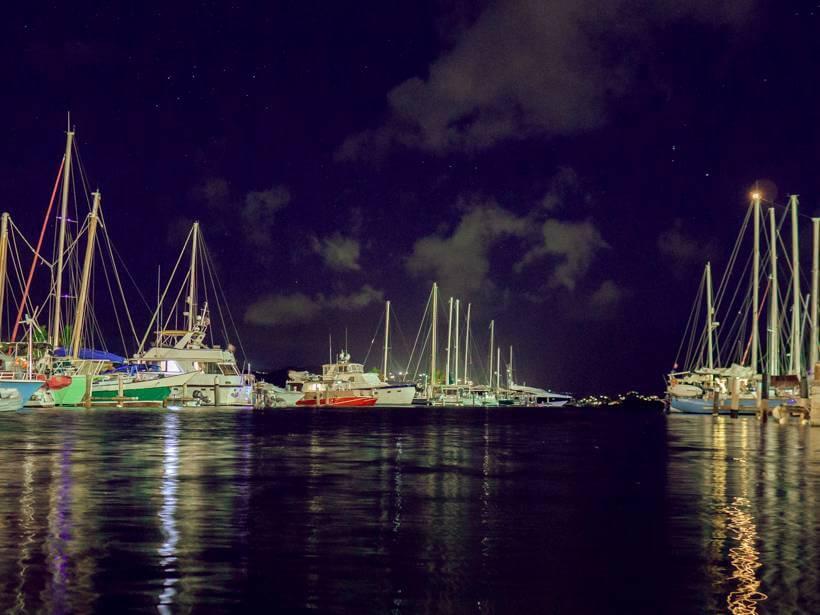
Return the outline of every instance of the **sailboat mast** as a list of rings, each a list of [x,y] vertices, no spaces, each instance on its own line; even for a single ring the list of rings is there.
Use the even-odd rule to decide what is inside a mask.
[[[89,217],[87,241],[80,288],[75,316],[71,348],[73,359],[78,360],[84,324],[91,270],[93,263],[94,248],[98,218],[98,213],[101,195],[98,189],[93,195],[92,211]]]
[[[386,300],[385,325],[384,343],[383,356],[383,377],[384,381],[388,381],[388,359],[389,337],[390,309],[390,300]]]
[[[790,199],[791,219],[792,251],[792,273],[793,277],[792,281],[793,285],[792,291],[793,297],[792,320],[791,359],[791,372],[795,375],[800,375],[801,369],[801,340],[800,331],[801,327],[800,314],[800,304],[801,298],[799,272],[798,220],[797,215],[798,199],[797,195],[791,195]]]
[[[711,266],[710,262],[707,261],[705,273],[706,279],[707,307],[706,305],[707,313],[706,319],[707,333],[707,366],[710,371],[714,368],[713,319],[713,307]]]
[[[455,322],[454,345],[454,360],[453,364],[454,368],[454,383],[457,385],[459,381],[459,334],[460,336],[459,327],[460,305],[460,299],[455,299]]]
[[[513,383],[513,347],[511,344],[509,355],[509,363],[507,368],[507,372],[508,388],[512,389]]]
[[[468,382],[468,366],[469,352],[470,330],[471,303],[468,303],[466,318],[465,343],[464,354],[464,366],[463,379],[465,384],[469,383]]]
[[[770,376],[779,376],[779,354],[780,346],[779,323],[779,291],[777,267],[778,240],[774,206],[769,211],[770,243],[770,290],[769,294],[770,300],[769,312],[770,320],[769,325],[768,372]]]
[[[197,258],[198,246],[199,222],[194,222],[192,234],[192,248],[189,287],[188,308],[188,330],[193,331],[196,323],[197,311],[197,290],[196,286],[197,276]]]
[[[820,285],[820,218],[812,218],[811,221],[812,240],[811,245],[811,352],[808,354],[810,363],[809,368],[814,374],[814,366],[817,362],[817,345],[820,341],[817,336],[818,332],[817,313],[817,301],[818,285]]]
[[[493,366],[494,332],[494,320],[491,320],[490,327],[490,335],[489,358],[489,375],[488,384],[492,389],[493,381]]]
[[[436,362],[437,340],[437,323],[438,301],[438,290],[437,283],[434,282],[432,292],[432,325],[431,338],[431,359],[430,388],[430,397],[432,397],[434,387],[436,383]]]
[[[818,357],[818,286],[820,282],[820,218],[812,218],[812,279],[811,302],[811,319],[810,360],[809,369],[813,374]]]
[[[4,314],[4,305],[5,291],[7,272],[8,246],[8,230],[9,214],[4,212],[0,218],[0,331],[2,331],[3,318]]]
[[[58,233],[57,256],[57,263],[52,338],[52,343],[55,348],[60,345],[62,286],[64,263],[65,235],[67,218],[71,170],[72,148],[74,133],[71,129],[69,116],[64,162],[63,179],[61,200],[60,221]]]
[[[501,351],[500,346],[497,347],[496,370],[495,374],[496,386],[496,391],[500,390],[500,361]]]
[[[759,328],[759,314],[760,310],[759,303],[760,254],[760,194],[756,191],[753,195],[754,221],[753,227],[754,241],[752,283],[752,327],[751,350],[751,366],[753,373],[758,374]]]
[[[445,384],[450,385],[450,375],[451,353],[452,335],[453,313],[453,300],[452,296],[449,300],[448,317],[448,324],[447,343],[446,356],[445,379]]]

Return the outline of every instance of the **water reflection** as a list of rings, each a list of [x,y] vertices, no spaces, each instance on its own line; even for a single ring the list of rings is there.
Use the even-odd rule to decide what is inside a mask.
[[[759,553],[756,546],[757,534],[753,516],[750,512],[751,504],[749,498],[735,497],[731,506],[726,507],[724,511],[729,518],[728,528],[737,544],[729,549],[729,553],[731,564],[734,569],[732,577],[737,583],[736,589],[730,592],[727,598],[727,605],[730,612],[736,615],[751,615],[757,613],[757,604],[768,597],[759,591],[760,581],[757,577],[757,570],[762,565],[759,560]]]
[[[703,537],[692,546],[700,544],[711,591],[704,596],[703,610],[711,612],[727,611],[739,615],[757,614],[763,601],[778,612],[815,611],[805,606],[818,604],[815,590],[803,594],[803,587],[817,587],[820,582],[817,563],[817,525],[815,495],[818,484],[818,469],[809,467],[807,451],[812,429],[805,426],[772,424],[762,425],[751,419],[669,417],[669,431],[673,439],[673,455],[667,468],[674,505],[686,513],[677,517],[671,530],[682,539]],[[708,471],[702,467],[703,452],[708,455]],[[686,496],[693,496],[698,503],[694,510]]]
[[[170,411],[165,414],[163,469],[163,476],[161,486],[161,491],[163,503],[158,515],[160,520],[164,541],[158,550],[160,557],[160,564],[164,572],[163,587],[158,600],[158,610],[163,613],[171,613],[170,606],[176,593],[175,586],[177,579],[177,567],[176,547],[179,539],[179,533],[176,526],[176,519],[179,458],[179,418],[175,411]]]
[[[759,424],[753,420],[597,412],[490,409],[449,411],[438,409],[251,412],[201,409],[189,411],[52,411],[3,415],[0,433],[0,608],[18,612],[187,611],[203,607],[219,611],[438,612],[759,612],[820,612],[816,489],[820,484],[820,436],[816,428]]]

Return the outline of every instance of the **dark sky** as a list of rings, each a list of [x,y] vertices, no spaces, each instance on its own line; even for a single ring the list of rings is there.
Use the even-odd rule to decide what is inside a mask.
[[[63,148],[66,112],[71,111],[86,172],[101,190],[110,235],[148,297],[155,293],[157,264],[170,269],[190,220],[200,219],[249,359],[261,369],[316,364],[326,359],[328,332],[340,343],[347,327],[353,358],[364,359],[386,300],[391,298],[400,331],[394,344],[396,368],[405,361],[433,280],[441,284],[442,302],[452,295],[473,303],[474,340],[484,362],[488,320],[495,317],[499,342],[516,347],[518,379],[554,389],[576,391],[658,390],[675,354],[705,259],[725,263],[755,180],[770,180],[770,199],[800,193],[803,214],[815,212],[818,194],[818,5],[812,2],[567,0],[474,2],[139,3],[131,8],[84,6],[82,2],[8,9],[3,23],[0,168],[4,207],[30,237],[38,231]],[[142,330],[148,314],[135,310]]]

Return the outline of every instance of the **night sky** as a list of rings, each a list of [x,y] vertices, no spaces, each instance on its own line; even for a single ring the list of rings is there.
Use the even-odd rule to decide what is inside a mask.
[[[316,365],[327,359],[328,333],[339,347],[347,329],[353,359],[363,360],[379,324],[384,299],[391,299],[397,321],[393,368],[402,370],[433,281],[440,282],[442,303],[452,295],[472,303],[476,369],[486,360],[487,325],[493,317],[501,347],[515,346],[517,380],[574,393],[661,389],[663,374],[671,368],[706,258],[721,272],[756,181],[767,180],[767,198],[784,204],[789,193],[800,194],[802,214],[818,211],[818,66],[820,5],[812,2],[567,0],[476,2],[437,2],[148,3],[103,8],[78,2],[7,9],[3,24],[0,165],[3,206],[30,238],[37,234],[63,150],[67,110],[71,112],[85,169],[101,192],[109,233],[147,297],[155,294],[157,267],[170,268],[191,221],[198,218],[222,279],[247,357],[258,369]],[[134,308],[139,330],[148,325],[148,310]],[[376,346],[367,363],[378,363]]]

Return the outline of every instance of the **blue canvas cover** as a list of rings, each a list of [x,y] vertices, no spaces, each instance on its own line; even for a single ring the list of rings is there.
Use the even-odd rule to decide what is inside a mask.
[[[86,360],[108,361],[114,363],[123,363],[127,360],[124,357],[100,350],[81,348],[78,354],[78,358]],[[70,351],[62,347],[57,347],[54,352],[54,356],[59,357],[64,357],[68,356]]]

